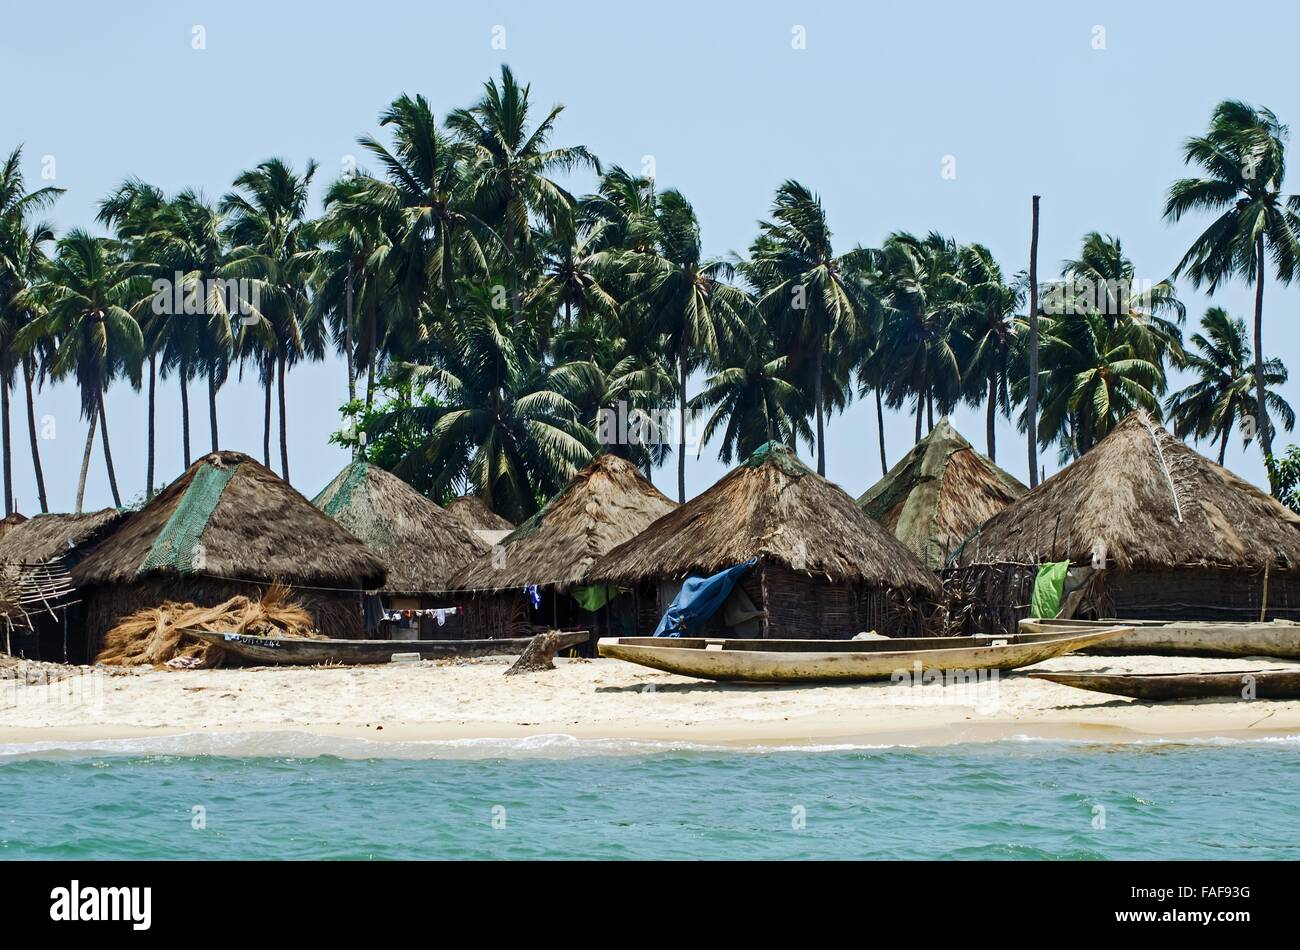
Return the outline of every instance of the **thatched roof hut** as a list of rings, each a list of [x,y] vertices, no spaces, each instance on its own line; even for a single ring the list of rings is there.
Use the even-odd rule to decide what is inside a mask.
[[[360,591],[381,587],[386,576],[383,562],[373,551],[268,469],[243,453],[223,451],[205,455],[106,538],[72,571],[77,586],[97,589],[91,606],[92,624],[110,626],[118,616],[171,599],[212,605],[275,580],[294,589],[294,597],[315,614],[323,633],[344,636],[361,634]]]
[[[86,549],[127,516],[127,512],[114,508],[106,508],[98,511],[80,514],[68,514],[58,513],[37,515],[11,527],[0,539],[0,563],[19,564],[32,566],[46,564],[56,559],[65,557],[72,551]]]
[[[387,577],[381,592],[397,596],[415,597],[446,591],[451,574],[475,558],[486,554],[490,547],[460,521],[391,473],[361,459],[348,464],[313,500],[313,504],[344,526],[384,561]]]
[[[491,510],[481,497],[473,495],[465,495],[457,498],[447,505],[446,511],[471,530],[500,531],[508,532],[517,527],[514,523]]]
[[[1300,613],[1300,518],[1263,491],[1193,450],[1144,413],[1134,412],[1082,457],[991,518],[964,546],[955,560],[958,565],[1037,564],[1054,560],[1094,566],[1105,581],[1099,607],[1116,609],[1118,617],[1176,616],[1182,619],[1258,619],[1262,608],[1280,616]]]
[[[599,454],[570,480],[566,487],[534,515],[501,540],[505,558],[482,557],[452,577],[453,586],[466,591],[491,591],[535,585],[565,588],[585,583],[588,569],[597,558],[637,534],[676,506],[647,480],[632,463],[611,454]]]
[[[10,591],[9,606],[0,608],[7,616],[9,626],[23,628],[23,632],[5,639],[9,647],[29,657],[50,660],[89,659],[84,642],[68,642],[68,630],[79,630],[84,616],[78,594],[71,577],[71,570],[81,557],[126,517],[127,512],[112,508],[106,508],[99,511],[79,514],[41,514],[12,525],[0,539],[0,574]]]
[[[938,597],[938,579],[899,541],[865,515],[842,489],[807,468],[788,447],[772,441],[702,494],[656,521],[648,529],[600,559],[588,574],[596,582],[633,583],[643,579],[679,580],[693,574],[706,575],[756,557],[760,565],[750,574],[754,604],[767,610],[767,626],[772,636],[825,637],[851,636],[862,629],[886,627],[881,632],[897,632],[885,619],[888,597],[872,598],[868,592],[898,595],[894,603]]]
[[[1028,490],[1025,485],[974,449],[945,417],[879,481],[858,498],[858,504],[867,515],[885,526],[932,570],[942,569],[949,555],[982,524]]]

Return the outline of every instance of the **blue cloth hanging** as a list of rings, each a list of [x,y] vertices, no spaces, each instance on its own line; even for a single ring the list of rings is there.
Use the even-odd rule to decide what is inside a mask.
[[[526,585],[524,589],[528,595],[533,609],[540,609],[541,603],[541,596],[538,584]]]
[[[653,636],[677,638],[683,635],[694,635],[699,629],[723,604],[742,575],[758,562],[756,557],[706,577],[691,577],[687,579],[658,624]]]

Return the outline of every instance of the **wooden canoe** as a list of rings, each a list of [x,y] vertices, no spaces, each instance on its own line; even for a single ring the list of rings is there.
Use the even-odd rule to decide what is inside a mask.
[[[1127,620],[1123,619],[1096,621],[1040,619],[1019,621],[1020,632],[1062,634],[1115,625],[1131,627],[1133,631],[1111,639],[1085,652],[1104,655],[1144,654],[1150,655],[1240,658],[1254,656],[1268,656],[1300,660],[1300,624],[1284,621],[1257,623],[1248,622]]]
[[[475,639],[469,640],[361,640],[339,639],[275,638],[187,629],[184,634],[215,645],[242,659],[261,664],[313,665],[322,664],[370,664],[390,662],[394,654],[416,653],[423,659],[458,658],[521,654],[532,638]],[[588,631],[560,633],[561,649],[567,649],[585,642],[591,637]]]
[[[1081,689],[1150,701],[1219,697],[1227,697],[1239,699],[1300,699],[1300,669],[1285,670],[1249,670],[1190,673],[1116,674],[1030,672],[1029,676]]]
[[[710,680],[777,683],[796,682],[845,682],[892,678],[936,671],[1007,670],[1031,665],[1122,634],[1129,628],[1115,626],[1069,635],[1023,633],[1000,637],[982,636],[863,640],[788,640],[628,637],[599,639],[597,647],[600,656],[620,659],[672,673]]]

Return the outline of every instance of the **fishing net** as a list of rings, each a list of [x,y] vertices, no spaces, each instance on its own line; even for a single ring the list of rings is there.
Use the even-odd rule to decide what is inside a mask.
[[[163,665],[180,658],[186,668],[205,668],[223,665],[228,657],[220,647],[184,637],[184,629],[275,637],[324,638],[316,631],[313,617],[303,606],[289,600],[289,588],[274,583],[259,600],[237,595],[216,606],[201,607],[192,603],[166,602],[156,607],[142,609],[124,618],[106,634],[104,646],[94,662],[111,666]]]
[[[170,517],[159,533],[137,572],[141,576],[155,569],[170,567],[182,573],[198,573],[204,571],[201,536],[226,487],[239,466],[219,467],[208,463],[199,468]]]

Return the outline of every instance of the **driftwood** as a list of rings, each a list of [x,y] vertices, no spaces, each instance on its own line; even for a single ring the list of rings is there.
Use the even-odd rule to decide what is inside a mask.
[[[517,660],[506,672],[507,676],[533,672],[539,672],[555,669],[553,659],[559,651],[585,641],[589,635],[585,632],[577,634],[570,633],[566,634],[554,630],[534,636]]]

